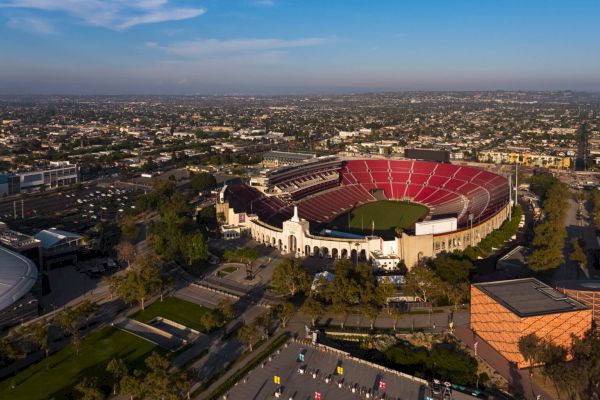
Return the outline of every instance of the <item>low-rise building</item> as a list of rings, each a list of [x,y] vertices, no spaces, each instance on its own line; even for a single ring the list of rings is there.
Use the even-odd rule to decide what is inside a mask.
[[[83,237],[77,234],[56,229],[55,227],[38,232],[35,236],[35,238],[41,241],[43,258],[46,268],[49,268],[55,264],[69,262],[75,264],[77,263],[77,253],[80,248]]]
[[[567,169],[571,168],[572,158],[567,156],[559,156],[543,154],[537,154],[518,152],[486,151],[480,151],[477,156],[479,162],[502,164],[517,164],[525,166],[563,169]]]
[[[571,298],[534,278],[519,279],[473,284],[471,288],[471,303],[470,326],[474,332],[509,361],[523,368],[529,365],[518,349],[518,343],[521,337],[534,333],[540,338],[564,347],[570,345],[573,337],[581,337],[592,328],[592,311],[584,304]]]

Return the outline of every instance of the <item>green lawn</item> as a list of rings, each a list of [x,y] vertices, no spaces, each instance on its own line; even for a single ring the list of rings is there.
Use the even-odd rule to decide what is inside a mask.
[[[107,384],[105,367],[112,358],[122,358],[133,369],[143,367],[143,361],[154,349],[160,351],[156,346],[149,342],[127,333],[111,327],[105,327],[91,334],[85,338],[83,347],[79,355],[75,354],[74,348],[70,345],[40,362],[20,372],[14,377],[7,378],[0,383],[0,399],[22,400],[51,399],[66,399],[71,398],[72,388],[86,376],[91,377],[98,376],[100,384]],[[14,381],[16,389],[10,389]]]
[[[141,322],[147,322],[156,317],[162,317],[186,326],[201,332],[207,332],[201,321],[202,315],[210,311],[209,309],[193,303],[174,297],[167,297],[162,302],[158,300],[151,305],[147,307],[144,311],[140,311],[132,317]]]
[[[330,229],[360,234],[370,235],[372,231],[372,225],[374,221],[375,228],[374,233],[386,239],[392,239],[395,235],[395,229],[398,225],[405,229],[410,227],[416,222],[427,215],[429,209],[422,205],[408,202],[392,201],[377,201],[360,205],[349,212],[339,216],[329,225]]]

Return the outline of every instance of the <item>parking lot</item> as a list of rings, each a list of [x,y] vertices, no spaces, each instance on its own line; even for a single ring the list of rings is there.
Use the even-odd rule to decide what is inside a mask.
[[[383,399],[404,399],[416,400],[423,399],[429,390],[423,381],[409,378],[382,368],[377,368],[373,366],[330,351],[322,351],[310,345],[306,346],[292,341],[287,347],[283,347],[262,365],[253,370],[230,391],[228,399],[235,400],[262,400],[273,399],[278,390],[282,399],[291,399],[314,400],[317,392],[322,400]],[[460,394],[456,399],[466,399],[471,397]],[[275,383],[275,377],[279,377],[280,384]]]

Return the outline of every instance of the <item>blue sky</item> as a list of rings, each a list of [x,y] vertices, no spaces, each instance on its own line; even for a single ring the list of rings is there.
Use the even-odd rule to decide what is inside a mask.
[[[395,90],[564,89],[600,91],[600,0],[553,1],[549,0],[449,0],[441,1],[419,0],[373,1],[296,0],[0,0],[0,94],[39,93],[127,94],[131,93],[218,94],[225,93],[262,94],[313,93]]]

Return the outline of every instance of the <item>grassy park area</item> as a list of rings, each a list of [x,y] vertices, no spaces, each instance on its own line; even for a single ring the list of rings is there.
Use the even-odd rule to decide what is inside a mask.
[[[394,237],[395,233],[395,228],[399,226],[405,229],[412,226],[416,222],[427,215],[428,208],[422,205],[408,202],[390,201],[377,201],[360,205],[348,212],[337,217],[329,226],[330,229],[352,233],[370,235],[372,231],[372,224],[375,226],[374,233],[386,239],[390,239]]]
[[[133,316],[134,319],[145,323],[156,317],[162,317],[196,330],[202,332],[206,332],[211,329],[206,329],[202,321],[202,316],[207,313],[212,311],[207,308],[201,306],[175,297],[168,297],[161,301],[157,301],[147,307],[144,311],[140,311]]]
[[[107,375],[105,369],[110,360],[114,358],[122,358],[132,369],[143,366],[143,361],[153,350],[160,351],[154,344],[112,327],[105,327],[85,337],[84,344],[78,356],[73,346],[69,345],[38,363],[0,382],[0,399],[26,400],[49,399],[70,399],[73,387],[85,377],[97,376],[101,377]]]

